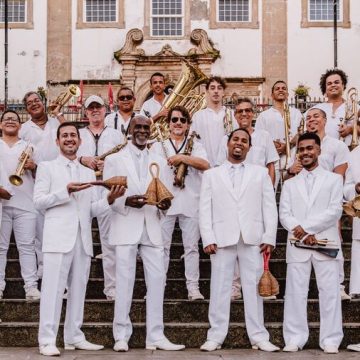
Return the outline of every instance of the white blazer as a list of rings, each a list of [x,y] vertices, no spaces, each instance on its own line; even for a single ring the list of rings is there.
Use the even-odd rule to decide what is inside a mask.
[[[53,252],[66,253],[72,250],[77,238],[78,228],[80,225],[81,236],[85,252],[92,257],[93,253],[91,225],[92,218],[105,212],[110,208],[106,198],[99,200],[97,194],[96,188],[94,187],[69,195],[67,190],[67,186],[71,181],[70,172],[67,165],[69,160],[60,154],[56,160],[41,162],[38,166],[34,190],[34,204],[36,209],[40,211],[45,211],[45,217],[43,235],[43,252]],[[79,181],[84,182],[95,181],[94,171],[79,164]]]
[[[285,182],[281,193],[279,213],[282,226],[288,231],[288,238],[293,237],[292,231],[296,226],[300,225],[308,234],[315,235],[317,239],[326,239],[336,242],[337,247],[341,248],[338,226],[338,221],[342,214],[342,204],[343,180],[341,176],[323,169],[319,165],[313,172],[315,177],[312,191],[309,198],[307,192],[305,178],[307,171],[303,170],[296,176],[290,179]],[[314,250],[302,249],[297,248],[288,243],[286,257],[287,263],[296,262],[306,262],[312,255],[319,260],[329,260],[329,257]],[[341,258],[342,254],[340,250],[337,258]]]
[[[344,187],[344,196],[346,200],[351,200],[356,196],[355,189],[355,184],[360,182],[360,145],[350,152],[349,159],[349,167],[346,174],[346,179]],[[353,239],[360,240],[360,218],[354,217],[353,220],[353,228],[352,235]]]
[[[129,207],[125,205],[126,198],[133,195],[144,195],[144,188],[141,186],[134,162],[128,146],[120,152],[106,157],[104,167],[103,178],[106,179],[116,176],[127,176],[127,183],[128,187],[124,196],[115,200],[115,202],[110,206],[112,210],[111,215],[111,222],[109,236],[109,241],[111,245],[131,245],[136,244],[141,240],[144,223],[151,243],[157,246],[162,246],[161,228],[158,207],[151,205],[145,205],[140,209]],[[164,183],[163,176],[166,163],[160,156],[153,153],[149,152],[149,165],[153,162],[159,163],[160,169],[160,178]],[[149,169],[147,172],[146,189],[152,179]]]
[[[205,247],[211,244],[215,244],[220,248],[237,244],[241,234],[245,244],[254,245],[259,245],[263,243],[275,245],[278,218],[274,192],[267,169],[256,165],[245,163],[245,165],[240,192],[237,194],[234,190],[227,167],[226,162],[220,166],[204,172],[200,196],[199,217],[199,222],[203,246]]]

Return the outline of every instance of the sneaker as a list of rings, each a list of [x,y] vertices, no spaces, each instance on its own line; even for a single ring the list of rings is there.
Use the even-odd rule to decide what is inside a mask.
[[[231,297],[231,301],[240,300],[242,299],[242,295],[240,289],[236,288],[232,288]]]
[[[101,259],[99,260],[103,259],[103,254],[101,253],[97,255],[96,254],[95,259]]]
[[[39,290],[35,287],[32,287],[25,290],[26,296],[26,300],[39,300],[41,296],[41,294]]]
[[[351,296],[347,294],[345,290],[345,286],[344,285],[340,285],[340,291],[341,299],[342,301],[347,300],[351,300]]]
[[[111,301],[115,301],[115,289],[110,289],[106,294],[106,296],[107,300]]]
[[[188,294],[188,298],[190,301],[199,300],[204,300],[204,296],[200,293],[199,289],[192,289],[194,290],[189,290]]]

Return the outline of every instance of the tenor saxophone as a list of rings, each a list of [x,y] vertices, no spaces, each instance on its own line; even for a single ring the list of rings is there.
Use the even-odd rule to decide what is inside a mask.
[[[18,186],[22,185],[23,181],[22,176],[23,176],[25,171],[24,167],[26,162],[30,157],[33,151],[32,147],[31,147],[29,141],[21,154],[19,158],[18,164],[14,174],[10,175],[9,178],[10,183],[14,185],[14,186]]]
[[[188,172],[188,165],[182,162],[175,168],[174,173],[174,180],[173,185],[181,188],[181,189],[185,187],[185,178]],[[189,137],[183,153],[185,155],[190,156],[192,152],[194,144],[194,139],[195,137],[199,139],[200,137],[194,130]]]

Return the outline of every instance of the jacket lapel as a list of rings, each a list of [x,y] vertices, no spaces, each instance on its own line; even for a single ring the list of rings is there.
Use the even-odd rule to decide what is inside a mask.
[[[303,174],[298,174],[300,175],[296,176],[296,184],[297,188],[301,195],[306,205],[307,203],[308,205],[309,199],[307,192],[305,178]]]
[[[220,177],[228,190],[237,202],[238,199],[234,190],[227,167],[224,162],[219,168]]]
[[[311,194],[310,195],[309,203],[308,207],[311,207],[315,200],[325,180],[326,176],[324,176],[324,173],[320,167],[318,173],[316,176]]]
[[[244,165],[243,174],[240,191],[238,195],[238,198],[240,198],[245,190],[250,180],[251,176],[251,172],[247,164],[245,162]]]
[[[123,162],[125,166],[127,169],[129,175],[135,184],[139,191],[140,193],[141,191],[141,189],[139,177],[138,177],[134,162],[133,161],[132,157],[128,148],[125,148],[122,155],[123,155]]]

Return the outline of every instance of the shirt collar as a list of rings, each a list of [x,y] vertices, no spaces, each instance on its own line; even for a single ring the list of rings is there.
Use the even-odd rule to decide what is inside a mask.
[[[238,164],[234,164],[227,160],[226,159],[224,163],[228,170],[232,169],[233,168],[238,168],[245,167],[246,162],[245,161],[245,160],[242,162]]]
[[[322,170],[320,165],[318,165],[314,170],[310,171],[309,171],[304,168],[301,172],[301,173],[305,178],[310,172],[315,178]]]
[[[75,163],[75,164],[77,167],[79,163],[78,158],[77,158],[73,160],[71,160],[65,157],[64,155],[60,154],[58,156],[58,161],[65,166],[67,166],[71,163]]]
[[[148,151],[147,147],[146,146],[144,150],[140,150],[140,149],[130,142],[129,145],[129,147],[130,151],[138,157],[143,153],[148,154],[149,149]]]

